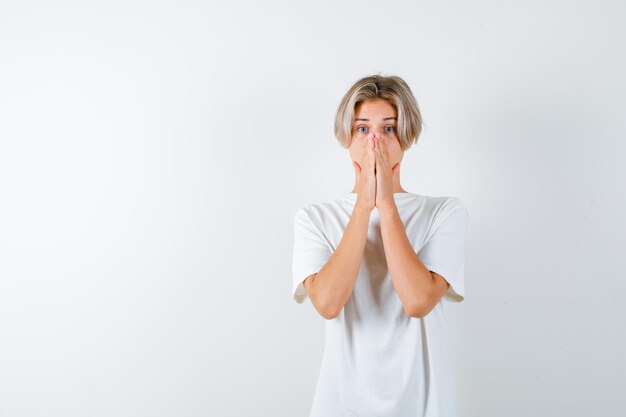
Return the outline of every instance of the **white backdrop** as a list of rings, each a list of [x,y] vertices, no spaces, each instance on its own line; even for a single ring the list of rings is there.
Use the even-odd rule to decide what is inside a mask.
[[[410,85],[422,109],[426,128],[418,144],[406,152],[400,172],[404,188],[417,194],[458,196],[470,210],[465,302],[445,305],[453,367],[463,417],[623,416],[626,411],[626,337],[623,329],[625,280],[626,213],[626,105],[626,7],[622,1],[428,1],[208,2],[192,1],[22,2],[2,0],[0,4],[0,417],[45,416],[307,416],[322,356],[324,320],[308,301],[301,306],[291,299],[291,264],[294,212],[305,204],[333,199],[351,190],[354,176],[347,150],[338,145],[332,131],[334,112],[344,92],[358,78],[376,73],[401,75]]]

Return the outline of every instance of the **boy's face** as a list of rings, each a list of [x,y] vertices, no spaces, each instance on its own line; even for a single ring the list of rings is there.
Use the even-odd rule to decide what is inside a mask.
[[[375,99],[368,99],[358,104],[355,109],[355,116],[351,130],[351,140],[349,148],[351,159],[356,162],[361,167],[363,167],[367,158],[367,144],[368,138],[375,137],[379,138],[385,135],[389,158],[389,162],[391,167],[402,160],[404,152],[401,148],[397,132],[397,113],[393,106],[386,100],[377,98]]]

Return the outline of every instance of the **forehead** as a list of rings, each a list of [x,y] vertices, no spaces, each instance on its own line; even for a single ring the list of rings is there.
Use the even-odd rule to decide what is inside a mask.
[[[389,117],[397,117],[397,113],[394,107],[387,101],[383,99],[368,99],[358,104],[355,108],[355,118],[376,119],[381,119]]]

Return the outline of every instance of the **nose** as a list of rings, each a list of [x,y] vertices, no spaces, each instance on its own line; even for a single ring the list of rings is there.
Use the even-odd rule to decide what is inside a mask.
[[[380,138],[385,134],[384,129],[380,128],[372,128],[368,137],[371,138],[375,138],[373,137]]]

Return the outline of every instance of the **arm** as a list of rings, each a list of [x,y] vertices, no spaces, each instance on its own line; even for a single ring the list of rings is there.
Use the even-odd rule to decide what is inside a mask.
[[[386,259],[393,284],[404,306],[405,313],[412,317],[423,317],[429,313],[448,289],[449,285],[443,277],[427,269],[414,251],[406,234],[406,230],[398,212],[397,208],[394,204],[379,208],[381,223],[381,230]]]
[[[317,274],[313,274],[305,279],[304,283],[307,293],[316,309],[324,318],[331,319],[337,316],[349,298],[353,290],[358,274],[366,243],[371,209],[355,207],[339,245],[330,258]]]

